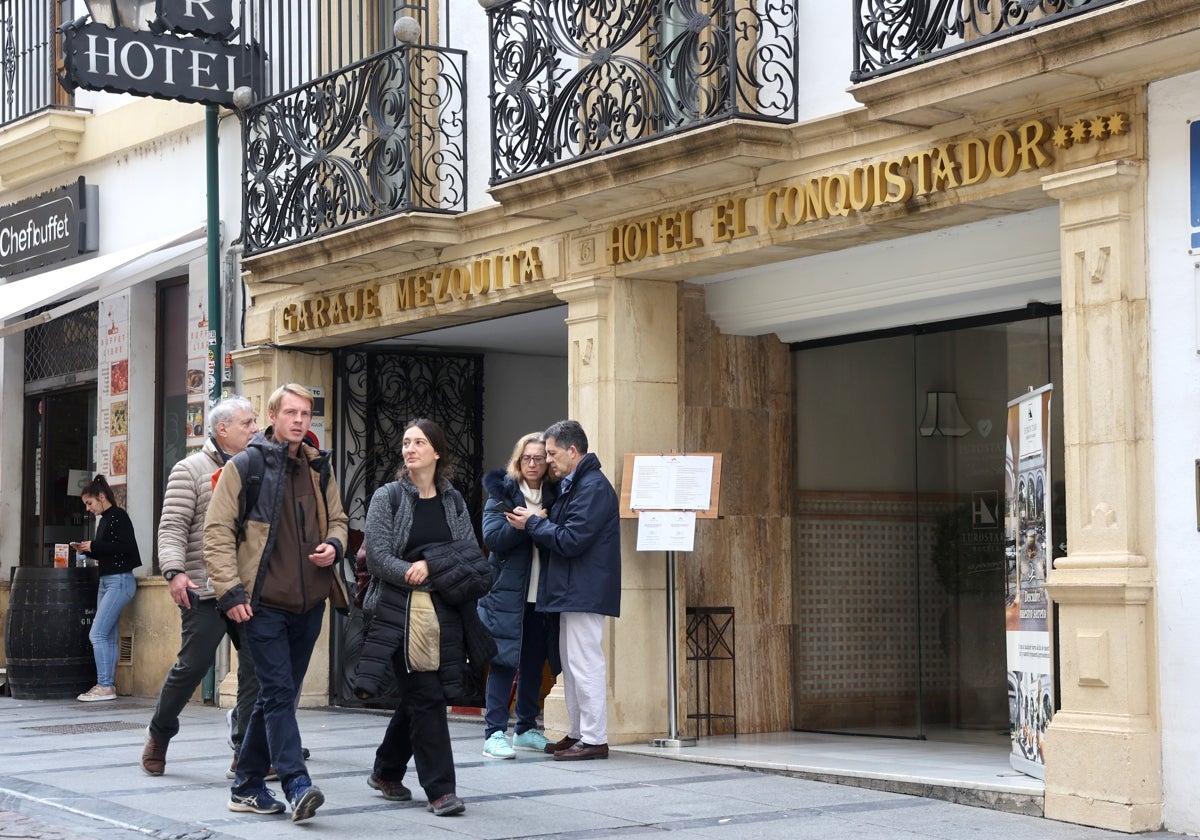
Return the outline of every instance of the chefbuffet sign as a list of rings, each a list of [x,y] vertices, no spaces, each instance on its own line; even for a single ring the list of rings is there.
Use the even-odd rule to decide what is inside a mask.
[[[22,272],[69,259],[98,250],[98,186],[86,184],[80,177],[76,182],[0,208],[0,275],[11,277]]]
[[[263,59],[256,45],[227,43],[234,32],[231,0],[159,0],[155,16],[146,29],[135,29],[80,19],[61,26],[64,65],[59,81],[67,90],[85,89],[129,94],[210,105],[232,106],[236,88],[251,84]]]

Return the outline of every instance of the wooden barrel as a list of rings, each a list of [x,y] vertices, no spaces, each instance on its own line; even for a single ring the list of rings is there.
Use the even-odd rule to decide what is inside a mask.
[[[19,699],[53,699],[72,698],[95,685],[96,669],[89,633],[96,611],[99,571],[95,568],[49,568],[17,567],[12,578],[9,606],[5,621],[5,646],[8,684],[13,697]]]

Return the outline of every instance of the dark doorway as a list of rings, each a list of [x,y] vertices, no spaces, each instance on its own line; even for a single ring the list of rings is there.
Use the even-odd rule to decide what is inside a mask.
[[[26,397],[24,410],[25,446],[25,490],[21,562],[23,566],[53,566],[55,544],[90,539],[93,520],[82,505],[77,484],[79,477],[91,478],[94,470],[93,440],[96,434],[96,391],[90,388],[61,391]]]

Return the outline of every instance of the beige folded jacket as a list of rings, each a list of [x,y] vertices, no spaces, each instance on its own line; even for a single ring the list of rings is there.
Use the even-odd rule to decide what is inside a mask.
[[[411,672],[426,672],[437,671],[440,666],[440,626],[429,591],[414,590],[410,593],[407,623],[407,662]]]

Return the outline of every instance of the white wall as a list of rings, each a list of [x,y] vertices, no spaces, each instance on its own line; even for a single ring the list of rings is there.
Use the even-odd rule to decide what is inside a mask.
[[[1155,498],[1160,699],[1165,794],[1164,827],[1177,832],[1200,833],[1200,799],[1195,795],[1200,779],[1200,718],[1196,715],[1200,690],[1200,659],[1196,652],[1200,631],[1200,538],[1197,523],[1194,461],[1200,457],[1200,366],[1196,312],[1197,258],[1189,254],[1189,205],[1188,120],[1200,117],[1200,73],[1151,84],[1149,100],[1149,151],[1148,232],[1152,402],[1154,420]]]
[[[798,37],[800,45],[798,58],[799,106],[798,122],[802,122],[861,107],[848,92],[853,61],[853,22],[850,4],[798,2]]]

